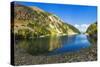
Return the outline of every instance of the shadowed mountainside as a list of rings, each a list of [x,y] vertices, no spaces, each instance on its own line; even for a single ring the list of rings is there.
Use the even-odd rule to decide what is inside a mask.
[[[90,41],[95,43],[97,40],[97,22],[96,22],[92,24],[88,27],[88,28],[86,32],[89,36]]]
[[[88,27],[88,28],[86,32],[87,33],[91,36],[97,36],[97,22],[96,22],[92,24]]]

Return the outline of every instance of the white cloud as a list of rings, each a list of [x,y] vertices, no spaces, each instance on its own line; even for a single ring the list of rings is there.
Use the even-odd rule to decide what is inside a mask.
[[[85,32],[89,26],[91,24],[82,24],[80,25],[78,24],[73,25],[82,32]]]

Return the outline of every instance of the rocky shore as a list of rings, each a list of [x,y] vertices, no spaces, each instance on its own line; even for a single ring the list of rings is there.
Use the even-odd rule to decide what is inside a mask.
[[[31,65],[40,64],[44,64],[59,63],[64,63],[69,62],[67,63],[72,62],[81,62],[92,61],[96,61],[97,59],[97,46],[98,45],[95,44],[91,45],[91,47],[82,49],[82,50],[76,52],[72,52],[61,54],[49,56],[44,55],[46,56],[43,55],[39,56],[41,55],[37,56],[33,56],[26,53],[22,53],[18,54],[19,52],[16,51],[15,54],[15,65]]]

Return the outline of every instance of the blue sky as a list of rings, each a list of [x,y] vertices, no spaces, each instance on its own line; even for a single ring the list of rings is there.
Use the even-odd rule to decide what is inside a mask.
[[[57,4],[43,3],[29,2],[17,2],[17,3],[28,6],[36,6],[44,10],[44,11],[52,13],[56,15],[62,19],[63,21],[73,25],[75,25],[75,27],[79,28],[77,27],[81,28],[82,25],[84,29],[85,25],[86,26],[88,27],[90,24],[96,21],[97,21],[97,7],[95,6],[86,6],[78,5],[64,4]]]

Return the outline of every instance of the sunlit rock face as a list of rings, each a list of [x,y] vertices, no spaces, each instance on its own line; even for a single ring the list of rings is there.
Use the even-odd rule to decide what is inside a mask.
[[[63,34],[68,35],[73,35],[79,33],[80,33],[78,29],[77,29],[71,25],[66,23],[63,22],[65,21],[63,21],[57,16],[53,14],[46,12],[43,10],[37,7],[33,6],[30,6],[32,7],[22,5],[15,3],[14,8],[14,31],[11,32],[18,38],[25,38],[40,37],[46,36],[57,35],[65,35]]]

